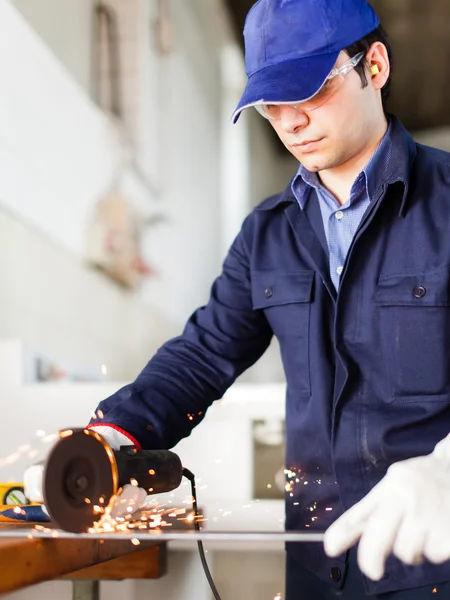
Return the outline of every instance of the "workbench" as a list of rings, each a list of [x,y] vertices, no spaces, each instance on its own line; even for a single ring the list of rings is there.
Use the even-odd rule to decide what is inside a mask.
[[[99,600],[99,580],[148,579],[157,579],[166,573],[167,553],[166,543],[159,540],[139,540],[139,545],[135,545],[128,539],[121,540],[115,539],[57,538],[32,538],[34,525],[1,523],[0,528],[0,562],[1,566],[0,585],[0,595],[46,581],[57,579],[68,579],[73,581],[73,598],[77,600]],[[6,532],[20,529],[29,529],[29,537],[7,537]]]

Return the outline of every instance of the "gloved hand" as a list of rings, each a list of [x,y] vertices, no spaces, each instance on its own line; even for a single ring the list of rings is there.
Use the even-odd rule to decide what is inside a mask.
[[[144,503],[147,497],[147,492],[142,488],[128,484],[123,487],[121,493],[117,495],[111,510],[110,517],[116,519],[131,514],[138,510]],[[32,465],[25,470],[23,481],[25,497],[31,502],[43,503],[43,486],[44,462],[40,462]],[[114,428],[103,425],[90,427],[106,440],[113,450],[118,450],[121,446],[132,445],[132,443],[127,436]],[[45,513],[46,511],[44,504],[42,507]]]
[[[325,533],[325,551],[330,557],[338,556],[351,547],[359,540],[358,555],[358,563],[362,572],[373,580],[380,580],[384,572],[385,561],[391,553],[406,564],[413,565],[419,564],[425,559],[438,564],[450,559],[450,435],[443,440],[438,443],[431,454],[393,463],[385,476],[363,499],[343,514]]]

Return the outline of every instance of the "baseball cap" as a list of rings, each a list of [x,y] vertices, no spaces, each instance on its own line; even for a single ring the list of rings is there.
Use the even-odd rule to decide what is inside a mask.
[[[341,51],[364,37],[379,26],[380,22],[374,10],[366,0],[259,0],[248,13],[244,29],[245,51],[245,68],[248,79],[246,87],[239,103],[232,116],[234,124],[244,109],[259,103],[301,102],[314,96],[320,89],[334,66]]]

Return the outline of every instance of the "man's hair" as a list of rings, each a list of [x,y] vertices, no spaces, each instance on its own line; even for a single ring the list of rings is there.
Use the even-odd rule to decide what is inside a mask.
[[[381,42],[386,46],[388,53],[391,69],[391,73],[393,66],[393,55],[391,46],[386,32],[380,24],[378,28],[377,28],[360,40],[346,48],[346,52],[351,58],[361,52],[365,55],[374,42]],[[355,71],[359,74],[363,88],[367,87],[368,83],[365,69],[367,65],[364,59],[355,67]],[[391,75],[381,91],[383,106],[386,113],[386,105],[391,89]]]

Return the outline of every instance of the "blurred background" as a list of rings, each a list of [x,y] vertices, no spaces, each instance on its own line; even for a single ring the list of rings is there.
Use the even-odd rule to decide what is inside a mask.
[[[4,458],[11,445],[35,437],[39,418],[46,433],[61,426],[82,424],[104,394],[133,379],[160,345],[181,330],[190,313],[208,300],[210,286],[240,225],[255,204],[285,187],[298,166],[256,111],[246,111],[234,127],[229,120],[245,84],[242,37],[244,20],[253,0],[0,0],[0,306],[0,382],[5,418],[17,421],[17,403],[23,403],[21,434],[3,434],[0,451],[0,479],[17,479],[32,454]],[[238,447],[237,478],[227,500],[259,499],[276,504],[276,525],[282,512],[283,485],[278,485],[283,453],[283,374],[275,341],[260,362],[242,377],[225,412],[217,410],[182,451],[195,463],[200,442],[220,449],[210,457],[223,477]],[[373,4],[391,38],[395,60],[390,110],[399,116],[418,141],[450,150],[450,43],[449,28],[450,6],[446,0],[374,0]],[[247,557],[248,563],[230,553],[215,553],[216,575],[236,598],[232,580],[238,581],[244,598],[271,599],[282,586],[283,550]],[[242,436],[240,445],[221,435],[225,413],[228,431]],[[251,407],[242,421],[242,402],[251,397]],[[199,462],[197,470],[211,473],[211,465]],[[69,398],[80,398],[78,413]],[[243,468],[242,447],[248,448]],[[197,590],[195,598],[210,597]]]
[[[210,285],[220,269],[225,252],[253,204],[283,187],[296,166],[276,145],[258,115],[246,115],[235,128],[229,120],[245,84],[242,53],[236,30],[241,10],[220,0],[114,0],[105,4],[89,0],[1,0],[0,5],[2,96],[0,103],[0,153],[2,176],[0,184],[1,282],[0,335],[18,337],[42,360],[37,377],[132,379],[164,340],[179,332],[193,309],[207,301]]]

